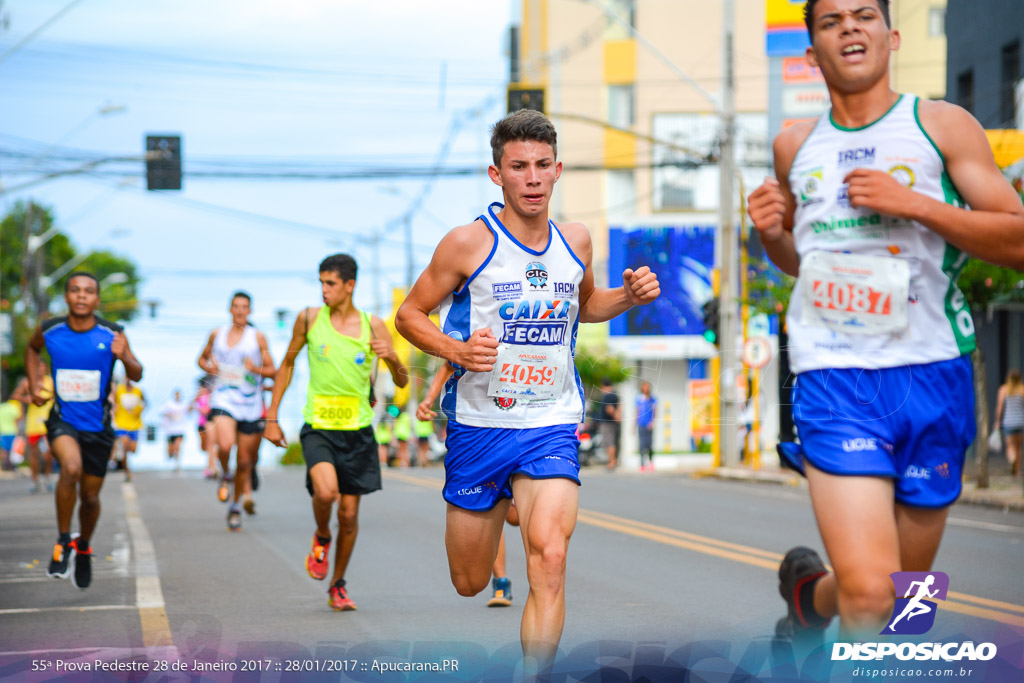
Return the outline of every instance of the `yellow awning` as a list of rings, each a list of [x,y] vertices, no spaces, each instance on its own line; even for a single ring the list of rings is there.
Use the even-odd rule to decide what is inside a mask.
[[[985,130],[997,164],[1000,168],[1004,168],[1019,160],[1024,159],[1024,131],[1011,129],[1004,129],[1000,130]]]

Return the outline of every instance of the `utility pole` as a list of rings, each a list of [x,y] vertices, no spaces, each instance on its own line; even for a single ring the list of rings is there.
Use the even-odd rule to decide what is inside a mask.
[[[721,275],[720,294],[721,337],[720,341],[721,357],[719,381],[720,420],[719,431],[721,442],[722,463],[726,466],[735,466],[739,464],[736,391],[737,340],[736,269],[738,263],[734,213],[735,137],[735,93],[734,46],[735,0],[723,0],[722,31],[722,75],[720,153],[720,204],[719,213],[718,266]]]

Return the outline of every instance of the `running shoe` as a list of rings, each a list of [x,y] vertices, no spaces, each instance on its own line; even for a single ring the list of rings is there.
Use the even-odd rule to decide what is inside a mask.
[[[329,568],[328,556],[328,552],[330,545],[330,540],[323,544],[320,544],[318,537],[314,532],[311,550],[306,559],[306,565],[307,573],[313,578],[317,580],[321,580],[325,579]]]
[[[229,495],[229,480],[227,477],[223,477],[220,482],[218,489],[217,495],[219,502],[227,502]]]
[[[208,480],[217,479],[217,474],[215,470],[208,468],[204,470],[204,479]]]
[[[253,491],[259,490],[260,485],[260,480],[256,466],[254,465],[251,469],[251,487]]]
[[[254,500],[250,497],[247,496],[243,502],[243,507],[246,513],[250,515],[256,515],[256,508]]]
[[[227,526],[229,531],[233,532],[237,532],[241,531],[242,521],[241,511],[234,503],[229,509],[227,517]]]
[[[70,576],[71,570],[71,561],[74,559],[76,552],[74,541],[78,534],[73,534],[71,540],[63,544],[58,541],[54,546],[52,557],[47,570],[47,576],[60,579],[66,579]]]
[[[73,585],[80,589],[87,589],[91,583],[92,575],[91,563],[92,551],[93,550],[90,546],[87,550],[82,550],[78,548],[77,538],[71,542],[75,549],[75,563],[72,578]]]
[[[499,607],[510,606],[513,598],[511,590],[511,581],[507,578],[492,578],[493,595],[486,605],[489,607]]]
[[[337,611],[352,611],[357,610],[357,606],[349,597],[345,588],[345,583],[344,579],[340,579],[333,584],[329,590],[329,604],[331,608]]]
[[[822,633],[831,620],[824,620],[816,615],[805,615],[800,600],[800,590],[807,583],[828,573],[819,555],[812,549],[800,546],[788,551],[779,567],[779,592],[787,604],[787,615],[779,620],[776,625],[776,635],[785,638],[808,638],[820,639]]]

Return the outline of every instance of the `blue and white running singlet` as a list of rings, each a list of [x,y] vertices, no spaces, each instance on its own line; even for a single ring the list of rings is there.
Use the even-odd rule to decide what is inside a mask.
[[[547,247],[536,252],[517,241],[495,215],[504,207],[495,202],[481,218],[494,235],[494,244],[488,258],[459,290],[451,293],[441,306],[441,329],[451,337],[464,341],[477,329],[490,328],[499,341],[499,354],[492,373],[467,372],[459,367],[446,385],[440,406],[448,418],[460,424],[479,427],[528,428],[580,423],[583,415],[583,389],[573,361],[579,314],[579,287],[584,275],[584,266],[551,220]]]
[[[40,328],[50,357],[56,396],[51,416],[69,424],[77,430],[87,432],[102,432],[110,426],[110,382],[115,359],[111,350],[111,344],[116,334],[123,329],[118,325],[96,316],[95,325],[89,330],[77,333],[68,326],[66,317],[57,317],[43,321]]]

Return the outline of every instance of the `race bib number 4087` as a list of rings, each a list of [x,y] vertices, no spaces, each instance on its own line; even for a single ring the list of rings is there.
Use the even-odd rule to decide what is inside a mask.
[[[858,334],[876,334],[895,333],[905,330],[908,324],[907,311],[910,275],[909,265],[902,259],[815,251],[803,256],[800,267],[802,306],[802,320],[804,324],[828,327],[837,331]]]

